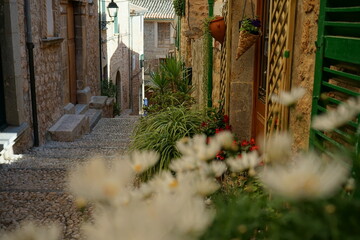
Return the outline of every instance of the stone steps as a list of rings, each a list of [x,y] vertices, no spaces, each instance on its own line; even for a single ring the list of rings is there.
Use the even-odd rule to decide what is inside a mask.
[[[90,129],[92,130],[100,120],[102,116],[102,110],[94,109],[89,109],[84,113],[89,119]]]
[[[80,137],[84,134],[89,132],[89,119],[86,115],[66,114],[59,119],[57,123],[50,128],[49,131],[52,140],[59,141],[71,142]]]

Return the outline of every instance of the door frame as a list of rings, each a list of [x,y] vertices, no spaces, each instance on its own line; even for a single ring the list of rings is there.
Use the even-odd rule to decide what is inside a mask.
[[[251,134],[253,137],[257,137],[259,131],[257,125],[258,109],[263,113],[264,121],[263,130],[262,128],[261,134],[265,134],[266,118],[266,114],[265,110],[266,106],[266,93],[265,91],[264,102],[259,99],[259,85],[261,81],[263,70],[268,67],[263,65],[263,54],[265,47],[264,42],[265,44],[265,39],[266,34],[265,33],[264,24],[262,24],[261,30],[263,34],[257,42],[255,46],[254,70],[253,75],[254,73],[253,100],[252,126],[251,130]],[[256,9],[256,16],[259,16],[262,23],[264,23],[264,17],[269,18],[270,10],[270,0],[257,0]],[[266,8],[268,12],[266,16],[264,11]],[[267,24],[269,24],[269,19],[267,19]],[[264,80],[267,81],[267,75]]]

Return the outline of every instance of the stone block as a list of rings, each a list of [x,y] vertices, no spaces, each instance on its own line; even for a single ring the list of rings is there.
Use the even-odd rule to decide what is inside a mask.
[[[73,114],[85,114],[88,109],[89,109],[89,105],[87,104],[77,104],[75,107],[75,113]]]
[[[106,102],[108,98],[107,96],[94,96],[92,97],[91,98],[91,102],[90,100],[89,108],[94,109],[102,109],[106,106]]]
[[[93,129],[99,121],[101,119],[103,111],[102,110],[94,109],[88,109],[85,113],[86,116],[88,116],[90,124],[90,129]]]
[[[91,98],[91,94],[90,87],[87,87],[82,90],[78,90],[77,93],[77,100],[79,104],[87,104],[89,103]]]
[[[89,132],[89,120],[88,116],[84,115],[66,114],[60,118],[57,123],[50,128],[49,131],[52,140],[57,141],[70,142],[80,137],[84,134]]]
[[[67,114],[75,114],[75,106],[71,103],[67,104],[64,108],[64,113]]]

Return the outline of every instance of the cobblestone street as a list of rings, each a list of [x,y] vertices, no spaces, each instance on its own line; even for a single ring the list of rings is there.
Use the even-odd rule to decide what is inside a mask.
[[[92,132],[73,142],[49,142],[45,145],[40,147],[31,149],[25,154],[19,156],[10,164],[4,164],[0,169],[0,230],[10,230],[14,228],[24,221],[35,221],[47,224],[47,223],[56,222],[63,228],[63,233],[64,239],[80,239],[79,227],[83,218],[85,218],[87,213],[81,213],[74,208],[73,201],[73,197],[66,192],[66,182],[67,170],[72,168],[79,164],[87,162],[90,158],[98,156],[106,160],[116,159],[119,154],[123,154],[126,150],[128,145],[133,127],[138,118],[137,116],[124,115],[117,118],[108,119],[106,118],[101,119]]]

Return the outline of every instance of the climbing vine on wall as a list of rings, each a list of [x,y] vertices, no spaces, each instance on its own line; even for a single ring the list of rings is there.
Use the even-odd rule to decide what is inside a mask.
[[[185,15],[185,0],[174,0],[173,3],[173,7],[174,5],[175,12],[177,16],[181,16],[180,17]]]

